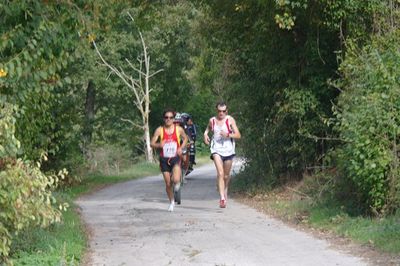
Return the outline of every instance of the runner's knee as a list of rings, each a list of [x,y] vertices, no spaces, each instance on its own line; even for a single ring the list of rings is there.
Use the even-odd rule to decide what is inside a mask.
[[[180,181],[180,176],[175,176],[173,179],[174,184],[181,182]]]

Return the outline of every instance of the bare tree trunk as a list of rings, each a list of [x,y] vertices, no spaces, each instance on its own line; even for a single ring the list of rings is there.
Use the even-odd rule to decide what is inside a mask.
[[[145,153],[147,161],[152,162],[156,161],[154,159],[154,157],[153,150],[150,145],[150,130],[148,126],[144,128],[144,132],[145,146]],[[148,122],[147,123],[148,125]]]
[[[142,42],[144,58],[145,70],[145,77],[144,75],[145,83],[145,93],[144,97],[145,97],[144,103],[145,101],[144,116],[143,114],[144,122],[144,129],[145,143],[146,157],[148,161],[153,162],[154,162],[153,150],[150,145],[150,130],[149,125],[150,103],[150,87],[149,83],[150,73],[150,58],[147,53],[147,48],[140,32],[140,37]]]
[[[83,140],[82,151],[86,158],[87,160],[90,156],[89,151],[89,147],[92,141],[93,125],[95,114],[95,107],[94,109],[95,101],[95,85],[93,81],[89,80],[86,92],[85,111],[85,115],[83,133]]]
[[[144,134],[144,144],[146,160],[150,162],[154,162],[153,150],[150,145],[150,131],[149,124],[150,104],[151,100],[150,95],[152,89],[150,89],[149,81],[151,77],[162,71],[161,69],[150,74],[150,57],[147,52],[147,47],[140,31],[139,33],[142,45],[142,53],[138,60],[139,62],[139,68],[135,67],[127,58],[125,60],[138,78],[133,78],[132,75],[126,74],[122,68],[111,65],[105,60],[98,49],[94,39],[92,42],[94,47],[102,62],[125,83],[134,95],[134,103],[141,115],[142,119],[142,124],[140,125],[131,120],[122,118],[121,120],[125,121],[142,130]],[[131,18],[133,22],[133,17],[128,14]]]

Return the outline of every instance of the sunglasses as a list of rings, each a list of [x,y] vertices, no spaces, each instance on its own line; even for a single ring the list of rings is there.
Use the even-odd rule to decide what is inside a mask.
[[[221,112],[226,113],[227,111],[227,109],[223,110],[217,110],[219,114]]]
[[[164,117],[165,120],[170,119],[171,120],[175,117],[171,116],[164,116]]]

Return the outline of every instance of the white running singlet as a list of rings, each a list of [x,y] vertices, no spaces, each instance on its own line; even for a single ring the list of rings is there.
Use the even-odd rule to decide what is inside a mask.
[[[227,127],[229,121],[227,116],[224,121],[222,125],[217,125],[217,120],[214,116],[212,119],[212,127],[213,135],[210,148],[211,152],[211,155],[215,153],[220,155],[221,156],[228,156],[235,155],[235,142],[233,138],[229,138],[221,136],[220,133],[222,131],[226,133],[232,133],[231,129]]]

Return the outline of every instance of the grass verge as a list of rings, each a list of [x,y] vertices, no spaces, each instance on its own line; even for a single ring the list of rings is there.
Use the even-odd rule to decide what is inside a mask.
[[[59,200],[70,203],[70,207],[67,211],[63,213],[63,218],[61,223],[53,225],[47,228],[38,228],[23,233],[17,236],[13,242],[13,248],[14,252],[12,258],[14,265],[79,265],[86,247],[87,240],[84,227],[76,210],[73,202],[78,196],[92,191],[103,186],[119,182],[159,173],[158,165],[143,162],[135,165],[130,168],[116,175],[92,175],[87,177],[78,185],[57,192],[56,196]]]
[[[301,223],[310,227],[329,231],[341,236],[349,238],[362,245],[371,246],[381,251],[393,254],[400,254],[400,214],[392,215],[387,217],[381,218],[366,217],[361,215],[353,216],[346,212],[344,208],[335,202],[316,202],[312,199],[292,199],[275,199],[275,201],[271,199],[266,203],[277,214],[284,219],[297,224]]]
[[[236,191],[236,195],[245,203],[251,205],[268,214],[287,222],[322,232],[324,232],[349,239],[363,247],[385,254],[390,258],[396,258],[395,262],[400,262],[400,211],[396,214],[381,218],[365,216],[351,211],[338,200],[335,200],[330,193],[333,188],[322,179],[317,177],[308,177],[303,181],[271,190],[263,189],[253,189],[250,191],[243,188],[243,181],[240,176],[238,181],[234,180],[232,188]]]

